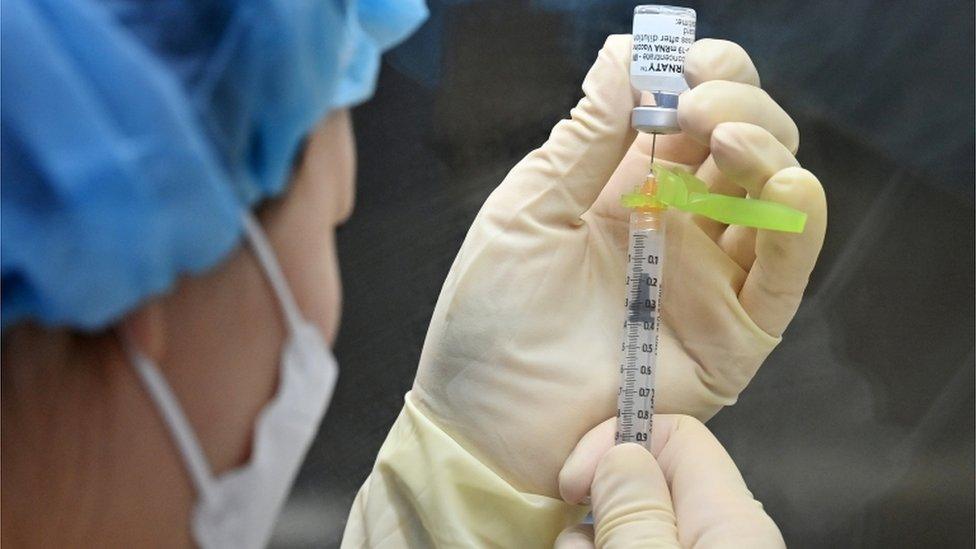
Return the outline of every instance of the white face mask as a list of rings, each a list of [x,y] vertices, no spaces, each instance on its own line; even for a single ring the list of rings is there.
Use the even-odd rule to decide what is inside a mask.
[[[207,548],[247,548],[264,546],[269,539],[273,526],[331,398],[337,374],[337,363],[318,329],[302,317],[263,231],[249,212],[243,217],[247,237],[275,292],[283,310],[289,335],[281,358],[278,390],[272,401],[261,411],[255,424],[250,464],[214,477],[203,451],[175,396],[156,365],[127,340],[126,345],[130,360],[165,421],[181,454],[198,495],[192,519],[192,531],[198,545]]]

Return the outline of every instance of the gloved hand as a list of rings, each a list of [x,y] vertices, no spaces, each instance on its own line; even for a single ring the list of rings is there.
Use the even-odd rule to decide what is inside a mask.
[[[616,422],[611,419],[592,430],[581,440],[567,461],[559,477],[561,492],[569,503],[579,503],[587,493],[592,494],[594,525],[580,525],[563,531],[555,543],[555,549],[583,549],[597,547],[785,547],[784,541],[776,525],[750,493],[734,463],[721,445],[702,423],[691,417],[674,415],[655,415],[651,439],[653,456],[637,444],[613,445]]]
[[[628,122],[638,98],[629,82],[630,36],[610,36],[582,85],[585,96],[567,119],[557,124],[546,143],[522,160],[491,195],[474,222],[446,280],[431,321],[411,399],[430,420],[519,491],[556,497],[558,471],[583,432],[615,415],[629,212],[619,205],[619,196],[642,182],[649,169],[650,137],[636,137]],[[730,227],[675,211],[667,212],[667,242],[662,303],[664,324],[658,361],[658,411],[690,414],[705,421],[722,407],[734,403],[782,334],[797,308],[822,243],[826,220],[824,192],[814,175],[798,167],[792,153],[799,143],[796,125],[758,85],[757,71],[743,49],[729,42],[705,39],[692,46],[685,61],[690,90],[680,98],[679,119],[684,133],[657,139],[657,157],[693,170],[717,192],[741,196],[747,193],[806,211],[809,216],[804,234],[787,234]]]

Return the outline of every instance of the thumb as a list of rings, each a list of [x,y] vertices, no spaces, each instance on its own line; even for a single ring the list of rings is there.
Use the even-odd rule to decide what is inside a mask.
[[[583,82],[584,96],[570,114],[570,118],[560,121],[554,128],[545,144],[528,155],[510,173],[491,199],[503,211],[523,211],[530,217],[546,225],[576,225],[596,199],[625,154],[636,134],[630,127],[630,113],[639,98],[629,82],[629,64],[631,40],[629,35],[615,35],[609,37]]]
[[[582,438],[564,465],[559,475],[560,492],[563,498],[570,503],[580,503],[590,494],[594,518],[595,528],[574,527],[563,532],[556,547],[563,549],[589,547],[619,547],[655,545],[679,546],[675,517],[670,491],[663,472],[654,457],[641,446],[634,444],[613,445],[616,418],[610,418],[592,429]]]
[[[680,547],[676,522],[670,491],[663,472],[652,455],[639,445],[629,443],[613,447],[604,456],[597,467],[591,491],[595,529],[594,539],[596,547],[631,547],[652,545]]]

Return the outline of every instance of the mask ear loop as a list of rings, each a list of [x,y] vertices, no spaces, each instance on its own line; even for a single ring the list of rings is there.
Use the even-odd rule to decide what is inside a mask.
[[[161,414],[174,442],[177,446],[197,492],[204,501],[212,501],[214,483],[211,470],[205,454],[175,395],[155,364],[136,347],[126,330],[121,330],[121,340],[128,356],[143,384]]]
[[[126,330],[121,330],[122,344],[136,372],[160,413],[182,457],[195,488],[203,500],[212,501],[214,497],[214,480],[207,458],[193,430],[169,384],[154,363],[137,348]],[[265,234],[250,211],[245,210],[242,219],[246,235],[280,303],[290,332],[294,334],[303,321],[302,316]]]
[[[286,323],[291,334],[297,333],[299,328],[305,321],[303,316],[296,302],[265,233],[256,219],[250,211],[245,210],[242,215],[243,224],[247,238],[273,289],[282,308]]]

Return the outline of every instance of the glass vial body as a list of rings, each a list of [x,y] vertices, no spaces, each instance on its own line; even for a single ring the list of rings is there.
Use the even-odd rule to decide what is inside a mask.
[[[635,7],[633,21],[633,34],[631,65],[631,84],[638,90],[664,95],[676,96],[688,87],[684,78],[684,62],[687,51],[695,40],[696,12],[692,8],[658,5],[643,5]]]

